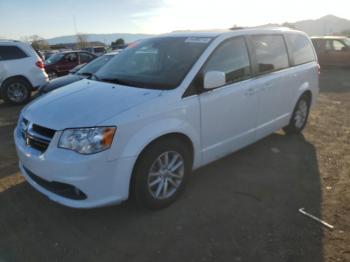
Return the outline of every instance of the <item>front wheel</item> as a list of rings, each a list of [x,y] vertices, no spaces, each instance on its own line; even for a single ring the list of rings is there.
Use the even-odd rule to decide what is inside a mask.
[[[32,88],[30,84],[26,81],[18,78],[19,79],[12,79],[7,81],[6,80],[1,89],[1,95],[4,100],[5,101],[9,103],[16,104],[23,104],[29,101],[31,96],[31,90]]]
[[[132,189],[136,202],[142,206],[152,209],[160,209],[166,207],[175,201],[185,186],[187,176],[191,169],[192,163],[188,148],[176,139],[172,140],[169,139],[157,142],[149,147],[141,156],[136,165],[134,173]]]
[[[290,121],[289,125],[283,128],[284,131],[288,134],[293,134],[300,133],[304,128],[307,122],[310,106],[310,100],[309,96],[305,95],[302,95],[299,99],[296,105],[291,118]]]

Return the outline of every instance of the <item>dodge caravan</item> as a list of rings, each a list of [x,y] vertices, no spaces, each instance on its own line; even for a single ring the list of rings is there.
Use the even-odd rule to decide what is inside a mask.
[[[89,208],[119,203],[131,197],[141,205],[153,209],[165,207],[174,201],[183,190],[191,170],[207,164],[254,142],[281,128],[288,134],[301,132],[307,122],[309,111],[317,99],[319,66],[313,46],[306,34],[288,29],[277,28],[273,29],[242,29],[233,31],[172,33],[135,42],[113,58],[90,79],[85,79],[56,90],[34,101],[22,110],[14,135],[21,173],[32,186],[52,200],[67,206],[78,208]]]

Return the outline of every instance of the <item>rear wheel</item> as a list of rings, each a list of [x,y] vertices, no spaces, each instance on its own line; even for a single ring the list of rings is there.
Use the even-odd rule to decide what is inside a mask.
[[[32,87],[31,86],[26,80],[19,78],[14,78],[16,79],[12,79],[5,81],[1,89],[1,96],[6,102],[14,104],[23,104],[29,101],[29,100],[31,96],[31,91]]]
[[[304,128],[307,122],[308,117],[309,113],[310,103],[310,98],[307,94],[303,94],[299,99],[296,105],[291,118],[290,121],[289,125],[283,128],[284,131],[288,134],[293,134],[300,133]]]
[[[186,146],[176,139],[172,140],[168,139],[168,140],[159,141],[147,148],[138,161],[135,168],[134,173],[132,189],[134,198],[139,205],[152,209],[158,209],[166,207],[176,200],[185,186],[187,176],[191,169],[192,164],[190,152]]]

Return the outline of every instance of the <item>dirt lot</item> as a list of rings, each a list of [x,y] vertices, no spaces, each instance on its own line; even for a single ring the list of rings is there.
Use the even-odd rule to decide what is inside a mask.
[[[12,134],[20,108],[0,104],[0,261],[191,261],[298,261],[350,261],[350,70],[329,69],[322,72],[319,103],[310,116],[310,120],[303,136],[285,136],[282,132],[278,132],[255,144],[195,172],[190,179],[187,189],[179,200],[169,208],[156,212],[140,210],[131,203],[91,210],[75,210],[55,204],[29,186],[19,175]],[[336,226],[332,232],[316,222],[298,213],[300,207]]]

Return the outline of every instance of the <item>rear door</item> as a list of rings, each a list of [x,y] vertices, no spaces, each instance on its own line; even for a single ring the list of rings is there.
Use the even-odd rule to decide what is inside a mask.
[[[59,73],[59,75],[63,75],[68,74],[69,70],[70,70],[79,64],[78,55],[78,53],[76,52],[71,52],[73,53],[69,53],[65,54],[64,58],[61,60],[57,66],[57,70]]]
[[[269,35],[251,35],[250,40],[254,54],[255,68],[257,76],[256,81],[258,84],[259,103],[257,119],[257,138],[263,137],[275,131],[288,121],[289,113],[289,99],[290,91],[289,87],[292,81],[289,71],[289,59],[286,44],[283,35],[277,34],[273,34]]]
[[[331,52],[332,56],[331,58],[334,65],[342,66],[349,65],[350,63],[350,52],[347,48],[346,44],[341,40],[335,40],[337,39],[333,40],[332,41],[332,50]]]
[[[205,91],[200,94],[201,122],[201,142],[204,162],[209,162],[219,158],[254,141],[255,137],[255,131],[258,99],[255,93],[256,87],[255,82],[251,79],[252,73],[251,65],[245,40],[243,37],[238,37],[227,40],[217,47],[204,66],[200,74],[202,76],[209,71],[220,71],[225,73],[226,77],[226,84],[213,90]]]

